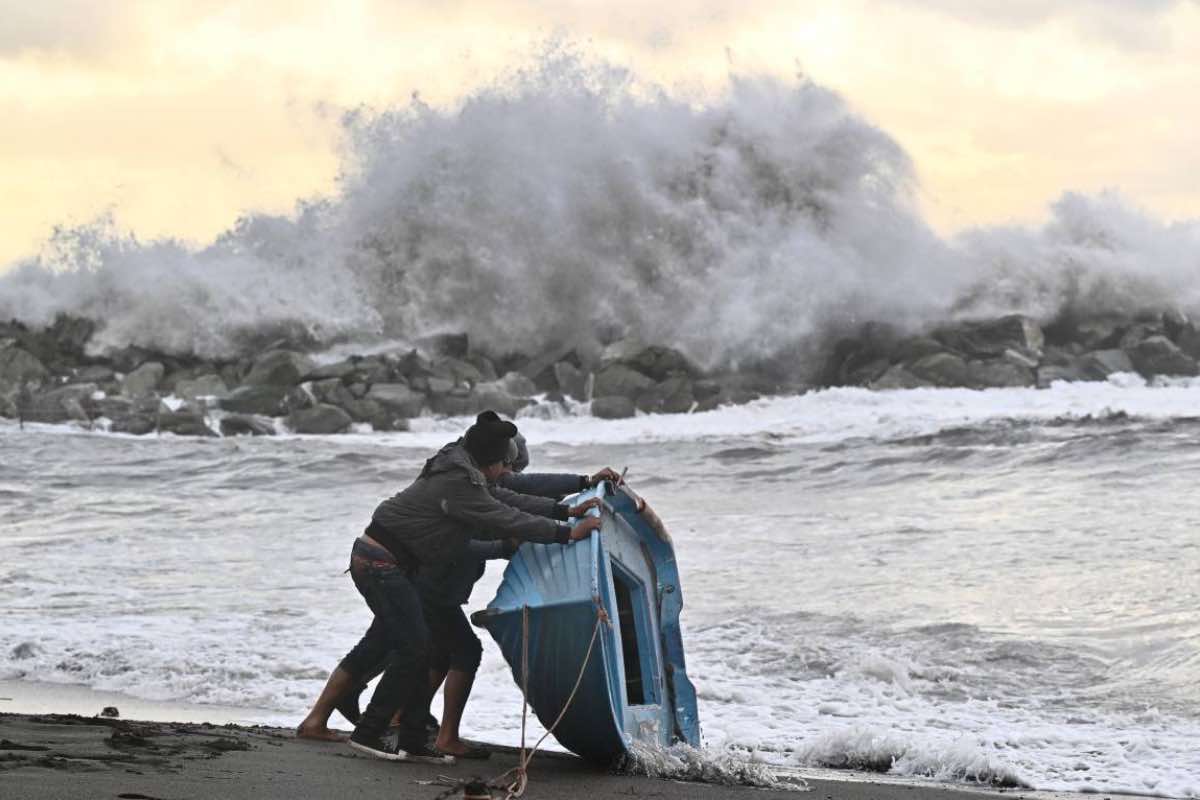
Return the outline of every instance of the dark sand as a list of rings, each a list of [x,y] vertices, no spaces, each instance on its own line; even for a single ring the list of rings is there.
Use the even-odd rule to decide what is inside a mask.
[[[297,740],[289,729],[134,721],[62,715],[0,714],[0,800],[118,798],[125,800],[182,800],[186,798],[229,798],[251,800],[282,798],[433,799],[444,787],[424,783],[445,775],[458,779],[491,778],[515,766],[518,757],[513,749],[500,749],[487,761],[461,762],[451,767],[386,762],[356,754],[344,744]],[[977,800],[990,797],[1019,798],[1041,794],[1022,791],[945,788],[928,784],[881,782],[805,777],[812,790],[807,793],[683,782],[605,773],[570,755],[540,753],[531,764],[526,798],[708,798],[729,797],[834,800]]]

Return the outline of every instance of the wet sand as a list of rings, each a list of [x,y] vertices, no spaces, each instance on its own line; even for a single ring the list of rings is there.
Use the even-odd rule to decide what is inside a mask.
[[[126,800],[180,800],[184,798],[230,798],[234,800],[260,800],[354,796],[355,800],[410,798],[432,800],[446,788],[435,783],[443,775],[457,780],[494,777],[517,765],[517,752],[499,747],[490,760],[436,766],[386,762],[356,754],[344,744],[297,740],[290,730],[272,727],[138,721],[69,715],[0,714],[0,796],[7,800],[115,798]],[[685,782],[607,773],[567,754],[539,754],[531,764],[526,798],[696,798],[741,797],[762,799],[810,797],[822,800],[979,800],[986,797],[1028,798],[1050,795],[1013,789],[944,788],[926,783],[838,779],[802,773],[811,791],[805,792]]]

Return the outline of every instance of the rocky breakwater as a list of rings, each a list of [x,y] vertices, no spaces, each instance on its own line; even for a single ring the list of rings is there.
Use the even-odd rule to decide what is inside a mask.
[[[707,375],[675,349],[619,343],[606,349],[567,347],[537,358],[517,355],[495,359],[474,351],[465,335],[439,335],[422,340],[415,349],[346,358],[334,363],[321,363],[298,347],[281,340],[254,356],[217,361],[133,347],[97,354],[87,347],[98,326],[90,320],[61,316],[45,329],[33,329],[16,322],[0,324],[0,416],[31,422],[79,424],[115,432],[140,435],[161,432],[198,436],[270,435],[284,431],[328,435],[357,429],[406,430],[409,420],[420,415],[462,416],[490,408],[508,416],[555,415],[590,400],[593,414],[606,418],[630,417],[639,412],[678,413],[708,409],[788,389],[782,383],[732,374]]]
[[[252,356],[217,361],[132,347],[99,354],[87,347],[98,326],[90,320],[61,316],[45,329],[31,329],[17,322],[0,323],[0,416],[29,422],[74,423],[129,434],[171,433],[196,436],[271,435],[283,431],[330,435],[355,430],[406,430],[409,420],[422,415],[465,416],[490,408],[510,417],[553,416],[587,406],[595,417],[613,419],[644,413],[688,413],[751,401],[760,395],[799,393],[812,386],[860,386],[872,389],[1046,387],[1057,381],[1098,381],[1117,373],[1138,373],[1147,379],[1200,375],[1200,328],[1182,313],[1171,311],[1122,316],[1064,317],[1046,324],[1022,315],[954,322],[912,334],[874,323],[826,346],[814,343],[818,362],[778,359],[735,370],[705,371],[674,348],[624,341],[609,344],[567,345],[541,355],[490,356],[473,348],[466,335],[437,335],[418,342],[416,348],[321,362],[299,345],[280,340]]]
[[[1047,387],[1057,381],[1101,381],[1116,373],[1137,373],[1147,380],[1200,375],[1200,329],[1185,315],[1177,311],[1150,311],[1132,315],[1079,316],[1070,314],[1044,325],[1029,317],[1016,314],[995,319],[964,321],[938,327],[918,335],[903,335],[885,326],[867,324],[853,336],[837,341],[827,358],[819,382],[827,386],[862,386],[878,390],[929,387],[961,387],[977,389],[1011,387]]]

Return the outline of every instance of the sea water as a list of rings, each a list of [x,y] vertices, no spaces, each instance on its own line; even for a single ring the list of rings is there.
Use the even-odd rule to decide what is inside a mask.
[[[674,539],[682,577],[684,641],[707,748],[780,765],[865,768],[905,775],[1070,790],[1200,797],[1200,555],[1195,488],[1200,476],[1200,381],[1150,387],[1130,375],[1106,383],[1058,384],[1050,389],[869,391],[841,388],[698,414],[601,421],[582,415],[518,420],[531,445],[532,470],[589,472],[603,466],[629,469],[628,480],[658,512]],[[371,618],[344,571],[352,542],[380,500],[408,484],[434,449],[459,435],[468,421],[423,419],[408,433],[249,439],[135,438],[63,428],[0,426],[0,680],[48,681],[171,701],[262,709],[276,723],[295,725]],[[465,735],[512,744],[519,738],[520,694],[505,663],[484,632],[485,656],[464,723]],[[483,607],[492,596],[504,566],[496,561],[476,588],[469,608]]]

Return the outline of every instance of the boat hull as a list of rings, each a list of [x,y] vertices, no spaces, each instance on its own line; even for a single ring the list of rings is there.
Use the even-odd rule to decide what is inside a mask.
[[[528,663],[527,699],[539,719],[567,749],[595,762],[608,763],[625,753],[633,743],[665,747],[677,741],[699,745],[699,728],[694,689],[687,677],[678,622],[682,599],[672,545],[660,522],[632,492],[602,486],[573,498],[574,503],[592,496],[602,497],[601,529],[586,541],[565,545],[524,544],[510,562],[494,600],[472,619],[491,633],[509,664],[519,687],[523,682],[523,664]]]

